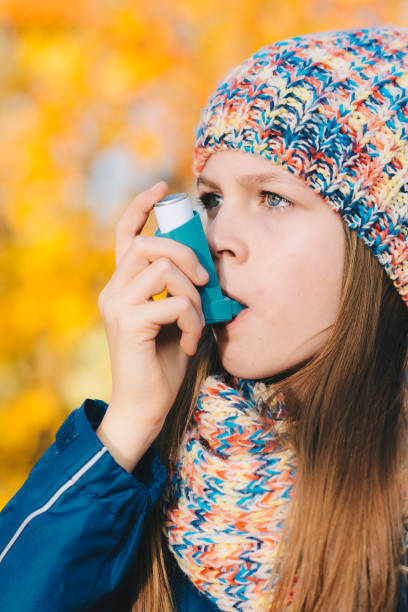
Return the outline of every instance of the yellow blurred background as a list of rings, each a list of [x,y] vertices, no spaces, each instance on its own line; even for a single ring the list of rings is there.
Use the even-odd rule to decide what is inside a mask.
[[[56,431],[65,418],[88,397],[110,401],[111,380],[108,347],[96,299],[114,271],[114,226],[134,195],[163,179],[169,183],[169,192],[194,191],[191,165],[196,125],[207,98],[227,71],[265,44],[303,33],[386,24],[408,26],[408,6],[405,0],[181,0],[0,0],[0,465],[0,509],[25,481],[32,466],[53,441]],[[151,234],[157,226],[151,217],[145,231]]]

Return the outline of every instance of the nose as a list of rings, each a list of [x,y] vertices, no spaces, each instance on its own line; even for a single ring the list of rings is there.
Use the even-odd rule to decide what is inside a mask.
[[[243,212],[236,206],[224,199],[222,205],[218,207],[216,213],[210,212],[211,216],[207,218],[206,231],[206,237],[213,260],[220,260],[226,256],[233,257],[237,263],[242,263],[248,257],[248,245],[246,237],[245,226],[247,225]]]

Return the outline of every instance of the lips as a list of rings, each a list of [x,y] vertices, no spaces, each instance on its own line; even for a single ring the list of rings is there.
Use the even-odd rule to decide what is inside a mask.
[[[242,299],[232,294],[221,287],[222,294],[230,298],[235,300],[240,303],[248,307],[248,306],[244,301],[243,303]]]

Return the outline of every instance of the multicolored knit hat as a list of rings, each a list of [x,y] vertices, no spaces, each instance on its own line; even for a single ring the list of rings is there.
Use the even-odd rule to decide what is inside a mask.
[[[228,73],[211,96],[201,115],[194,152],[193,171],[196,176],[200,174],[209,156],[220,150],[237,149],[259,155],[285,167],[312,188],[337,212],[371,250],[388,274],[404,302],[408,307],[408,28],[388,26],[316,33],[291,38],[263,47]]]

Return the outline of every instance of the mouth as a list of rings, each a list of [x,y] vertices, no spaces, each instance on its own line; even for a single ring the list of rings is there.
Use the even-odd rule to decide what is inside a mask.
[[[248,305],[239,298],[238,297],[233,295],[221,287],[222,294],[227,297],[236,301],[248,307]]]
[[[215,327],[215,329],[221,330],[222,329],[229,329],[236,326],[237,325],[245,318],[248,312],[249,308],[247,307],[242,310],[230,320],[220,322],[211,324]]]
[[[246,307],[231,319],[212,324],[216,329],[220,329],[231,326],[236,319],[240,317],[241,313],[249,309],[248,305],[244,302],[238,297],[231,293],[227,291],[221,286],[221,289],[223,296],[232,299]]]

